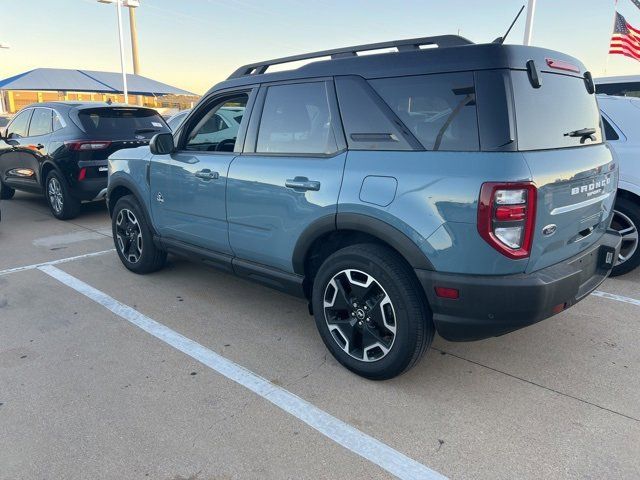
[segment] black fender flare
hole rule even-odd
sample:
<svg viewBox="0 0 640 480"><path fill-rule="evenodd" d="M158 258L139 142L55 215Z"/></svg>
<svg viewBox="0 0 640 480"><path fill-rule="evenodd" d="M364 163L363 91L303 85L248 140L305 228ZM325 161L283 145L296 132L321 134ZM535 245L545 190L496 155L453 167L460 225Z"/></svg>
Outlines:
<svg viewBox="0 0 640 480"><path fill-rule="evenodd" d="M126 177L118 176L120 177L113 177L109 179L107 190L106 201L110 217L112 215L111 198L111 194L117 187L123 187L130 191L131 193L136 199L141 208L146 221L152 232L156 235L156 231L152 221L150 213L145 206L145 202L142 201L143 195L136 183L132 180Z"/></svg>
<svg viewBox="0 0 640 480"><path fill-rule="evenodd" d="M292 265L295 273L300 274L304 273L305 260L310 247L316 239L329 232L342 230L366 233L386 243L399 252L410 265L415 269L434 270L433 265L416 244L405 234L393 226L384 221L367 215L354 213L338 213L334 215L328 215L317 220L307 227L299 237L293 252Z"/></svg>

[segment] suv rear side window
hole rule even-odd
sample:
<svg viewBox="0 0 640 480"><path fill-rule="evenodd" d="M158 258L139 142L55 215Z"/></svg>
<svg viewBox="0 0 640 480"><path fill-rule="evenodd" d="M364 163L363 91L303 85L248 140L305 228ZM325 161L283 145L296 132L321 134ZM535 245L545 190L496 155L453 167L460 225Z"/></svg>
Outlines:
<svg viewBox="0 0 640 480"><path fill-rule="evenodd" d="M156 110L141 108L111 107L109 108L92 108L79 111L78 116L84 130L93 138L107 138L116 140L125 139L133 139L139 137L147 139L158 133L171 131Z"/></svg>
<svg viewBox="0 0 640 480"><path fill-rule="evenodd" d="M518 144L519 151L587 146L602 142L602 134L600 126L600 114L594 94L589 94L586 88L584 79L567 75L551 73L541 73L541 88L532 87L526 71L512 71L511 74L514 94ZM594 129L594 141L584 137L570 136L570 132L575 132L584 129Z"/></svg>
<svg viewBox="0 0 640 480"><path fill-rule="evenodd" d="M41 108L36 108L34 112L30 123L29 132L29 137L44 135L51 133L52 129L52 110Z"/></svg>
<svg viewBox="0 0 640 480"><path fill-rule="evenodd" d="M256 152L263 153L331 154L337 152L338 148L333 129L331 111L328 98L328 91L324 82L306 83L272 86L267 89L257 140Z"/></svg>
<svg viewBox="0 0 640 480"><path fill-rule="evenodd" d="M473 75L469 73L456 73L390 78L371 80L370 83L393 111L427 150L476 151L480 150L476 106L476 96Z"/></svg>
<svg viewBox="0 0 640 480"><path fill-rule="evenodd" d="M604 116L602 116L602 120L605 134L605 139L608 140L619 140L619 136L616 132L614 128L612 126Z"/></svg>

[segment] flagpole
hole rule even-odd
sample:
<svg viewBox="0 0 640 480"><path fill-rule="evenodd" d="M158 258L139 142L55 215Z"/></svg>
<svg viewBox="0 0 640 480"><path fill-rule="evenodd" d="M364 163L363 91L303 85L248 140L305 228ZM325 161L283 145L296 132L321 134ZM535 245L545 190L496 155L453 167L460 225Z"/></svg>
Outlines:
<svg viewBox="0 0 640 480"><path fill-rule="evenodd" d="M536 0L529 0L528 3L527 14L525 28L524 38L523 45L531 45L533 29L532 30L536 4Z"/></svg>

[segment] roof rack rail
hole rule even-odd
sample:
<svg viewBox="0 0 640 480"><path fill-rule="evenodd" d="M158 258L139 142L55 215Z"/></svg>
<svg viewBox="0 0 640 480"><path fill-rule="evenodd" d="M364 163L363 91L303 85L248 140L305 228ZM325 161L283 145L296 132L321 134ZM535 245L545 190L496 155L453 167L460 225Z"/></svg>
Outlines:
<svg viewBox="0 0 640 480"><path fill-rule="evenodd" d="M297 55L244 65L236 70L228 79L232 79L250 75L264 74L270 66L287 63L329 56L333 59L340 58L357 56L357 52L362 52L381 49L392 48L396 48L399 52L417 50L422 46L429 45L436 45L439 47L450 47L474 44L469 39L456 35L440 35L442 36L425 37L368 44L340 48Z"/></svg>

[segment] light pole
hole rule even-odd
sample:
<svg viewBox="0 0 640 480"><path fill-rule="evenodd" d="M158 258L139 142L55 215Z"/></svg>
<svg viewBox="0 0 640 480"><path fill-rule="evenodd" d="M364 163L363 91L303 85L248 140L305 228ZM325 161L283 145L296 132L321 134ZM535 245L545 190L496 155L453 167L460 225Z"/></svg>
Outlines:
<svg viewBox="0 0 640 480"><path fill-rule="evenodd" d="M536 4L536 0L528 0L527 13L524 38L523 45L531 45L532 36L533 28L532 30Z"/></svg>
<svg viewBox="0 0 640 480"><path fill-rule="evenodd" d="M123 83L123 91L125 103L128 103L128 92L126 72L126 66L122 23L121 6L128 6L130 9L139 6L139 0L98 0L99 3L114 4L116 5L117 14L118 30L120 53L121 67Z"/></svg>

